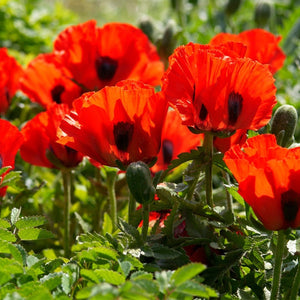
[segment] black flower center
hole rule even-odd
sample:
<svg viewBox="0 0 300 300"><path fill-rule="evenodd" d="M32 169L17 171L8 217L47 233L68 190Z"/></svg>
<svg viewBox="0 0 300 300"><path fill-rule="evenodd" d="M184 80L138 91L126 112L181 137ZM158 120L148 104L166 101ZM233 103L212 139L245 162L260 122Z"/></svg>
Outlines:
<svg viewBox="0 0 300 300"><path fill-rule="evenodd" d="M243 97L238 93L232 92L229 94L228 101L228 107L229 119L228 121L229 125L234 125L237 121L238 118L241 113L243 104Z"/></svg>
<svg viewBox="0 0 300 300"><path fill-rule="evenodd" d="M102 80L111 80L115 74L118 66L118 62L115 60L107 56L101 56L97 58L95 62L96 71L99 79Z"/></svg>
<svg viewBox="0 0 300 300"><path fill-rule="evenodd" d="M172 160L174 147L172 142L171 141L166 139L167 140L163 140L162 147L163 156L163 160L165 164L169 164L171 161Z"/></svg>
<svg viewBox="0 0 300 300"><path fill-rule="evenodd" d="M203 121L206 119L208 112L205 106L203 105L205 104L202 104L199 115L200 120Z"/></svg>
<svg viewBox="0 0 300 300"><path fill-rule="evenodd" d="M300 204L300 194L299 194L292 190L289 190L281 194L281 205L284 216L285 221L289 222L293 222L295 220L298 213L299 208Z"/></svg>
<svg viewBox="0 0 300 300"><path fill-rule="evenodd" d="M61 98L62 93L65 91L65 87L62 85L57 85L51 90L51 94L52 100L58 104L61 104L62 103Z"/></svg>
<svg viewBox="0 0 300 300"><path fill-rule="evenodd" d="M3 160L1 154L0 156L0 170L2 168L3 164Z"/></svg>
<svg viewBox="0 0 300 300"><path fill-rule="evenodd" d="M134 125L126 122L118 122L118 123L114 125L113 132L116 145L119 151L126 151L131 140L133 135Z"/></svg>

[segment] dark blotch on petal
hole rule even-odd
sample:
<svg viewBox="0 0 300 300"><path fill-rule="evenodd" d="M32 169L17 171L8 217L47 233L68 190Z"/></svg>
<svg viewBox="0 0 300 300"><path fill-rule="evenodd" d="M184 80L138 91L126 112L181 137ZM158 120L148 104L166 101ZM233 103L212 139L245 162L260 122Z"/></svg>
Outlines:
<svg viewBox="0 0 300 300"><path fill-rule="evenodd" d="M169 164L171 161L172 160L174 147L172 142L171 141L166 139L167 140L163 140L162 144L163 160L165 164Z"/></svg>
<svg viewBox="0 0 300 300"><path fill-rule="evenodd" d="M243 97L238 93L232 92L229 94L228 101L228 107L229 119L228 121L229 125L234 125L237 121L238 118L241 113L243 104Z"/></svg>
<svg viewBox="0 0 300 300"><path fill-rule="evenodd" d="M61 98L61 94L65 91L65 87L62 85L57 85L51 90L51 94L52 100L58 104L61 104L62 103Z"/></svg>
<svg viewBox="0 0 300 300"><path fill-rule="evenodd" d="M202 104L199 115L200 120L203 121L206 119L208 112L205 106L203 105L205 104Z"/></svg>
<svg viewBox="0 0 300 300"><path fill-rule="evenodd" d="M193 87L193 92L192 101L194 104L195 100L195 96L196 90L195 83Z"/></svg>
<svg viewBox="0 0 300 300"><path fill-rule="evenodd" d="M299 194L292 190L290 190L283 193L282 192L281 199L281 205L283 212L285 221L289 222L293 222L295 219L298 213L300 202L300 194Z"/></svg>
<svg viewBox="0 0 300 300"><path fill-rule="evenodd" d="M114 76L116 72L118 66L118 62L115 60L107 56L101 56L97 58L95 62L96 71L99 79L102 80L111 80Z"/></svg>
<svg viewBox="0 0 300 300"><path fill-rule="evenodd" d="M3 166L3 160L1 154L0 157L0 170Z"/></svg>
<svg viewBox="0 0 300 300"><path fill-rule="evenodd" d="M7 87L4 87L5 95L6 99L9 104L10 101L10 95L9 91Z"/></svg>
<svg viewBox="0 0 300 300"><path fill-rule="evenodd" d="M113 132L116 145L119 151L126 151L130 142L132 138L134 127L134 125L126 122L118 122L118 123L114 125Z"/></svg>

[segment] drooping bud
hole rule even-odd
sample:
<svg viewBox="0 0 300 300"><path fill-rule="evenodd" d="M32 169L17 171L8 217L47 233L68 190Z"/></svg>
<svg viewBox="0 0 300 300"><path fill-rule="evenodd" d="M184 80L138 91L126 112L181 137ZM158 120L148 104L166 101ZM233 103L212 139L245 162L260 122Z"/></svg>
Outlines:
<svg viewBox="0 0 300 300"><path fill-rule="evenodd" d="M271 129L271 133L275 134L277 141L278 145L282 146L283 147L287 147L291 145L293 143L294 139L294 135L297 124L298 117L297 112L294 106L290 105L282 105L282 106L278 108L275 112L272 120Z"/></svg>
<svg viewBox="0 0 300 300"><path fill-rule="evenodd" d="M141 18L138 23L138 27L146 34L150 41L154 42L154 28L153 23L149 17L145 16L146 17Z"/></svg>
<svg viewBox="0 0 300 300"><path fill-rule="evenodd" d="M175 47L176 39L176 35L177 31L176 24L174 20L169 20L162 34L162 37L158 40L157 45L159 54L162 60L167 64L169 56L173 53Z"/></svg>
<svg viewBox="0 0 300 300"><path fill-rule="evenodd" d="M239 9L241 2L240 0L228 0L228 1L225 8L225 12L227 15L231 15L233 14Z"/></svg>
<svg viewBox="0 0 300 300"><path fill-rule="evenodd" d="M134 197L137 202L141 204L147 204L152 202L154 198L155 192L155 187L153 186L151 174L149 167L144 162L138 161L139 162L134 162L129 165L126 172L126 177L129 189L131 193Z"/></svg>
<svg viewBox="0 0 300 300"><path fill-rule="evenodd" d="M268 22L270 18L271 14L271 7L269 3L265 2L258 2L255 8L254 17L255 22L258 27L264 27Z"/></svg>

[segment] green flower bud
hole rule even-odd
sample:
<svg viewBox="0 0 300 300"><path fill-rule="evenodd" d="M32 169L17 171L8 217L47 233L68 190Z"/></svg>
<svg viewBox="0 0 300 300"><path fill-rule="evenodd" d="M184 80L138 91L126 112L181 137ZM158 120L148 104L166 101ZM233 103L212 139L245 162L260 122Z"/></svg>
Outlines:
<svg viewBox="0 0 300 300"><path fill-rule="evenodd" d="M225 8L225 12L227 15L231 15L233 14L239 9L241 2L240 0L228 0L228 1Z"/></svg>
<svg viewBox="0 0 300 300"><path fill-rule="evenodd" d="M147 204L152 202L154 198L155 194L155 187L153 186L151 173L149 168L144 162L138 161L139 162L134 162L129 165L126 172L126 177L129 189L131 193L134 197L137 202L141 204Z"/></svg>
<svg viewBox="0 0 300 300"><path fill-rule="evenodd" d="M154 28L153 23L149 17L145 16L146 17L141 18L138 24L138 26L143 32L144 33L148 36L149 40L153 42L154 40Z"/></svg>
<svg viewBox="0 0 300 300"><path fill-rule="evenodd" d="M269 3L263 2L261 2L257 4L255 8L254 17L255 23L256 23L258 27L264 27L268 22L270 18L271 14L271 7Z"/></svg>
<svg viewBox="0 0 300 300"><path fill-rule="evenodd" d="M282 105L282 106L278 108L275 112L272 120L271 129L271 133L275 134L276 135L277 143L283 147L287 147L291 145L293 143L295 130L297 125L298 117L296 109L293 106L289 105Z"/></svg>
<svg viewBox="0 0 300 300"><path fill-rule="evenodd" d="M169 20L163 32L162 36L158 41L158 51L160 56L162 60L166 63L168 62L168 58L173 52L175 47L176 39L176 35L177 31L176 24L174 20Z"/></svg>

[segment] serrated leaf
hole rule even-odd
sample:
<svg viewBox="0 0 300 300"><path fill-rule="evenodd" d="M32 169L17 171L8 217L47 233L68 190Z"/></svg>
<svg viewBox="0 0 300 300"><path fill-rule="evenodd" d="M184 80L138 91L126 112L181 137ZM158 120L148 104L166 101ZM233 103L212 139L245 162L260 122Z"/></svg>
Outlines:
<svg viewBox="0 0 300 300"><path fill-rule="evenodd" d="M181 267L174 272L171 278L172 281L174 286L178 286L187 281L191 279L203 271L206 267L201 263L192 263Z"/></svg>
<svg viewBox="0 0 300 300"><path fill-rule="evenodd" d="M99 296L98 299L108 300L107 299L113 300L116 299L116 294L118 293L115 287L107 283L101 283L103 284L98 284L93 286L89 286L80 290L76 295L76 299L89 299L93 296L93 299L97 299L96 297L101 295L101 299Z"/></svg>
<svg viewBox="0 0 300 300"><path fill-rule="evenodd" d="M137 271L133 273L132 273L130 278L131 280L135 280L144 279L151 280L153 279L153 275L154 274L143 271Z"/></svg>
<svg viewBox="0 0 300 300"><path fill-rule="evenodd" d="M23 269L22 265L18 262L17 261L6 258L1 258L0 256L0 270L5 271L5 273L12 274L16 274L23 273Z"/></svg>
<svg viewBox="0 0 300 300"><path fill-rule="evenodd" d="M72 283L72 282L69 274L65 273L63 273L62 276L61 280L62 286L63 291L68 295L70 293L72 286L71 287Z"/></svg>
<svg viewBox="0 0 300 300"><path fill-rule="evenodd" d="M7 272L4 272L0 270L0 286L4 285L6 283L12 279L11 275Z"/></svg>
<svg viewBox="0 0 300 300"><path fill-rule="evenodd" d="M18 229L27 228L31 228L40 226L45 224L46 222L46 221L45 217L41 216L31 216L29 217L23 217L19 219L18 220L15 224L15 225Z"/></svg>
<svg viewBox="0 0 300 300"><path fill-rule="evenodd" d="M98 278L99 278L103 281L114 285L119 285L124 283L125 281L125 277L119 273L112 270L104 269L98 269L94 271Z"/></svg>
<svg viewBox="0 0 300 300"><path fill-rule="evenodd" d="M0 176L13 167L9 166L7 166L0 169Z"/></svg>
<svg viewBox="0 0 300 300"><path fill-rule="evenodd" d="M19 218L21 212L21 208L17 209L19 208L13 208L11 212L11 216L10 217L12 226L13 225L14 225L17 221Z"/></svg>
<svg viewBox="0 0 300 300"><path fill-rule="evenodd" d="M166 246L158 244L155 244L150 247L142 247L142 254L147 257L153 257L157 259L172 260L182 256L182 253L172 248L170 248Z"/></svg>
<svg viewBox="0 0 300 300"><path fill-rule="evenodd" d="M158 295L159 293L159 288L158 283L152 280L146 279L138 279L134 281L135 284L139 286L142 290L151 295Z"/></svg>
<svg viewBox="0 0 300 300"><path fill-rule="evenodd" d="M53 233L47 230L38 228L24 228L26 229L21 229L18 231L18 235L21 240L34 240L45 239L54 238L54 237Z"/></svg>
<svg viewBox="0 0 300 300"><path fill-rule="evenodd" d="M198 147L197 150L194 149L189 152L186 152L179 154L177 159L172 160L170 164L166 170L162 173L161 178L163 178L173 169L188 161L197 160L203 161L202 160L202 159L204 151L202 147Z"/></svg>
<svg viewBox="0 0 300 300"><path fill-rule="evenodd" d="M11 232L5 229L1 228L0 229L0 240L2 240L10 242L15 242L16 240L16 239L15 235Z"/></svg>
<svg viewBox="0 0 300 300"><path fill-rule="evenodd" d="M81 276L87 280L92 282L97 283L99 282L99 280L97 276L94 271L95 270L81 269L80 272Z"/></svg>
<svg viewBox="0 0 300 300"><path fill-rule="evenodd" d="M11 225L8 220L2 219L0 219L0 228L2 228L6 229L11 227Z"/></svg>
<svg viewBox="0 0 300 300"><path fill-rule="evenodd" d="M21 185L22 183L21 178L21 171L10 171L10 172L6 174L1 184L0 183L0 188L8 186L10 186L18 189Z"/></svg>
<svg viewBox="0 0 300 300"><path fill-rule="evenodd" d="M17 261L25 267L26 261L27 254L25 250L21 245L17 245L9 244L8 247L13 258Z"/></svg>
<svg viewBox="0 0 300 300"><path fill-rule="evenodd" d="M131 263L127 261L122 261L120 264L122 270L124 275L125 275L126 278L129 274L132 267Z"/></svg>
<svg viewBox="0 0 300 300"><path fill-rule="evenodd" d="M96 253L98 257L105 258L105 259L117 261L117 259L118 253L114 250L113 249L102 246L101 246L93 248L93 249Z"/></svg>
<svg viewBox="0 0 300 300"><path fill-rule="evenodd" d="M62 272L58 272L56 273L51 273L40 278L40 282L43 284L41 285L45 287L50 291L51 291L58 287L61 284L62 280L61 281L62 276Z"/></svg>
<svg viewBox="0 0 300 300"><path fill-rule="evenodd" d="M133 240L135 240L137 244L142 244L142 239L140 234L138 230L133 226L127 223L123 220L120 217L118 221L118 226L120 230L133 238Z"/></svg>
<svg viewBox="0 0 300 300"><path fill-rule="evenodd" d="M218 293L211 288L196 282L190 281L185 281L185 282L175 289L175 293L177 292L182 293L193 296L194 297L199 297L208 299L211 297L218 297Z"/></svg>

